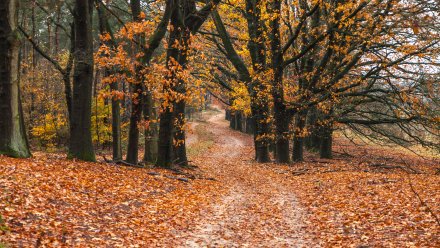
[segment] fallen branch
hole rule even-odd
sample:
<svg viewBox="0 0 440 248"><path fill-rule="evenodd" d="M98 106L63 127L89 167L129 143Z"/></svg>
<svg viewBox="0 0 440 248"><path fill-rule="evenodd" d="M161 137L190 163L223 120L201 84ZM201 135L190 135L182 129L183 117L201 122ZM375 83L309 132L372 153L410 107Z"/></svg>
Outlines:
<svg viewBox="0 0 440 248"><path fill-rule="evenodd" d="M326 170L328 171L317 172L320 173L327 173L342 172L350 172L350 170Z"/></svg>
<svg viewBox="0 0 440 248"><path fill-rule="evenodd" d="M300 175L307 174L305 173L309 170L305 168L305 169L300 170L296 171L294 171L291 173L295 176L299 176Z"/></svg>
<svg viewBox="0 0 440 248"><path fill-rule="evenodd" d="M375 168L391 169L405 169L401 166L397 165L389 165L382 163L375 163L373 164L368 164L368 166L377 167Z"/></svg>
<svg viewBox="0 0 440 248"><path fill-rule="evenodd" d="M123 160L118 160L116 161L112 160L108 160L103 154L102 156L103 158L106 163L121 165L129 167L142 168L144 168L144 166L129 163Z"/></svg>
<svg viewBox="0 0 440 248"><path fill-rule="evenodd" d="M119 161L114 162L119 165L122 165L130 167L140 168L144 168L145 167L140 165L134 164L132 164L127 162L123 160L119 160Z"/></svg>
<svg viewBox="0 0 440 248"><path fill-rule="evenodd" d="M356 157L348 153L344 150L343 151L343 152L332 151L335 152L333 153L340 154L342 156L349 157L353 157L351 158Z"/></svg>
<svg viewBox="0 0 440 248"><path fill-rule="evenodd" d="M187 178L180 177L176 177L168 175L164 175L164 177L171 179L174 179L185 182L189 182L189 179Z"/></svg>

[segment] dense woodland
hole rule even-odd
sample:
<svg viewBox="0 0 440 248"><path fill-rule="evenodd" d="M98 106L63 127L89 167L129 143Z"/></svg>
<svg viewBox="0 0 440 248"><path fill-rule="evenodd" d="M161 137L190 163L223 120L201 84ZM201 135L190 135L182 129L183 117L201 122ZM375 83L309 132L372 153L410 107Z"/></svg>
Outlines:
<svg viewBox="0 0 440 248"><path fill-rule="evenodd" d="M187 151L193 117L207 111L226 111L223 117L240 137L251 137L252 157L255 166L266 163L293 168L303 163L323 159L328 161L340 155L357 157L334 146L348 144L349 149L357 149L359 143L405 151L427 160L440 154L440 1L433 0L205 0L1 0L0 5L0 153L6 157L31 159L33 153L58 154L79 163L94 162L138 168L154 167L176 170L194 167L200 156ZM215 123L206 127L214 136L221 136ZM403 168L382 163L375 166L387 169ZM430 209L428 215L438 220L438 211ZM305 169L292 172L298 176L307 173ZM423 197L417 195L422 203L427 206ZM404 169L412 173L418 169Z"/></svg>

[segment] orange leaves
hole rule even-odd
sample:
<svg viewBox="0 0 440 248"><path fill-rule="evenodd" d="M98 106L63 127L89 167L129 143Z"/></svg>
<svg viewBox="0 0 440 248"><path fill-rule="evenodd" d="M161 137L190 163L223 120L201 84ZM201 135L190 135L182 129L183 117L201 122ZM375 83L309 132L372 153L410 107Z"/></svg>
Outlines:
<svg viewBox="0 0 440 248"><path fill-rule="evenodd" d="M103 41L110 41L111 39L111 38L110 34L106 32L105 34L101 35L99 35L100 40Z"/></svg>
<svg viewBox="0 0 440 248"><path fill-rule="evenodd" d="M149 20L145 20L145 13L141 12L140 17L144 17L143 21L137 22L132 22L126 23L124 27L120 29L118 33L115 36L120 39L124 39L133 40L137 35L148 36L152 34L154 25L156 24L154 22Z"/></svg>
<svg viewBox="0 0 440 248"><path fill-rule="evenodd" d="M334 160L317 159L311 162L312 156L306 153L306 162L290 165L258 164L253 162L252 137L229 129L222 112L210 111L203 122L191 123L196 135L189 149L197 149L191 159L197 167L177 174L167 170L130 168L104 163L88 163L64 159L64 154L35 153L32 159L14 159L0 156L0 207L2 211L0 221L0 237L2 242L14 246L34 246L38 243L45 246L138 246L145 247L153 245L174 247L195 244L201 246L215 245L260 246L348 247L352 246L391 247L438 247L440 231L428 208L438 215L440 211L439 178L434 173L439 161L430 161L410 155L396 153L396 149L370 146L356 147L346 140L336 139L334 148L337 153ZM407 177L401 168L387 169L372 165L380 162L398 166L402 158L422 173ZM409 180L426 204L422 206L410 188ZM345 156L346 152L354 157Z"/></svg>
<svg viewBox="0 0 440 248"><path fill-rule="evenodd" d="M173 179L169 172L160 170L153 170L160 174L157 176L146 174L152 170L134 169L102 163L86 163L64 159L64 155L36 153L34 158L29 160L21 159L12 159L0 156L0 188L5 189L0 192L0 209L5 210L1 213L5 222L0 224L0 235L1 243L13 246L21 245L29 247L39 243L46 246L110 246L132 245L147 246L160 240L173 241L171 230L186 228L187 223L197 215L199 203L207 192L216 190L216 182L197 180L186 182ZM183 200L186 215L180 215ZM8 226L8 230L2 231L2 224Z"/></svg>

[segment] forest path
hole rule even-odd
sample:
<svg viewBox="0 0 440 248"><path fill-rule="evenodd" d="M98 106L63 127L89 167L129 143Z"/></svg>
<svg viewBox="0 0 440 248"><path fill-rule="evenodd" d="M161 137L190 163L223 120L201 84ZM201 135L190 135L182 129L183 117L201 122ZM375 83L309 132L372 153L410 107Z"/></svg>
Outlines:
<svg viewBox="0 0 440 248"><path fill-rule="evenodd" d="M215 106L218 111L205 122L198 125L206 125L213 135L215 143L211 149L209 154L205 154L197 158L202 164L196 163L205 172L217 179L228 192L220 201L212 204L211 209L206 209L201 219L195 221L196 225L178 235L177 241L181 247L267 247L271 246L280 247L312 247L312 242L306 232L303 218L304 214L302 209L299 205L289 183L289 178L284 175L276 173L268 167L254 163L252 158L253 152L251 136L229 129L228 122L224 120L224 111Z"/></svg>

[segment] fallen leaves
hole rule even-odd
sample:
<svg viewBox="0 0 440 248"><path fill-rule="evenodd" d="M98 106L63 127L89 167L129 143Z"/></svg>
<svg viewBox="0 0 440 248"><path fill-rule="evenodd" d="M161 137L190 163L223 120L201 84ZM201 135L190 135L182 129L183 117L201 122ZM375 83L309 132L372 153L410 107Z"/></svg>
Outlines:
<svg viewBox="0 0 440 248"><path fill-rule="evenodd" d="M308 170L306 174L297 176L294 184L297 185L295 192L303 205L308 211L310 232L314 234L323 246L330 247L362 247L436 247L440 245L440 228L432 214L420 202L417 197L411 189L410 180L415 190L436 215L440 215L440 177L435 174L435 167L439 163L434 160L430 161L411 155L404 155L394 152L372 147L362 150L353 146L349 151L352 157L337 157L333 160L320 160L321 163L303 163L292 168L284 167L286 171ZM421 173L416 174L411 170L405 170L405 165L400 163L402 157L414 168ZM371 164L386 164L393 166L371 166ZM346 146L343 140L338 140L338 144ZM343 148L339 145L336 149Z"/></svg>
<svg viewBox="0 0 440 248"><path fill-rule="evenodd" d="M168 175L172 173L168 171L137 169L109 165L104 163L90 163L66 160L60 155L36 153L33 159L14 159L0 156L0 210L10 230L1 236L1 242L17 246L29 246L42 245L57 246L61 244L69 246L81 246L120 245L127 244L142 246L162 240L171 240L171 230L186 228L190 219L197 215L201 206L209 203L210 199L204 199L205 192L216 191L218 182L195 180L188 182L171 179L164 176L154 176L147 174L148 171Z"/></svg>
<svg viewBox="0 0 440 248"><path fill-rule="evenodd" d="M187 171L176 171L133 168L102 163L90 163L66 160L62 154L36 153L32 159L14 159L0 156L0 243L21 247L36 246L112 246L119 247L184 246L262 246L285 247L440 247L440 230L432 213L440 217L440 176L435 174L439 161L431 161L381 148L367 147L361 149L339 139L335 148L339 154L333 160L317 159L306 153L306 162L291 165L259 164L253 162L252 137L228 129L218 112L206 122L197 124L197 142L210 142L210 146L198 147L192 158L196 166ZM401 159L412 168L407 170ZM415 190L424 204L414 195Z"/></svg>

